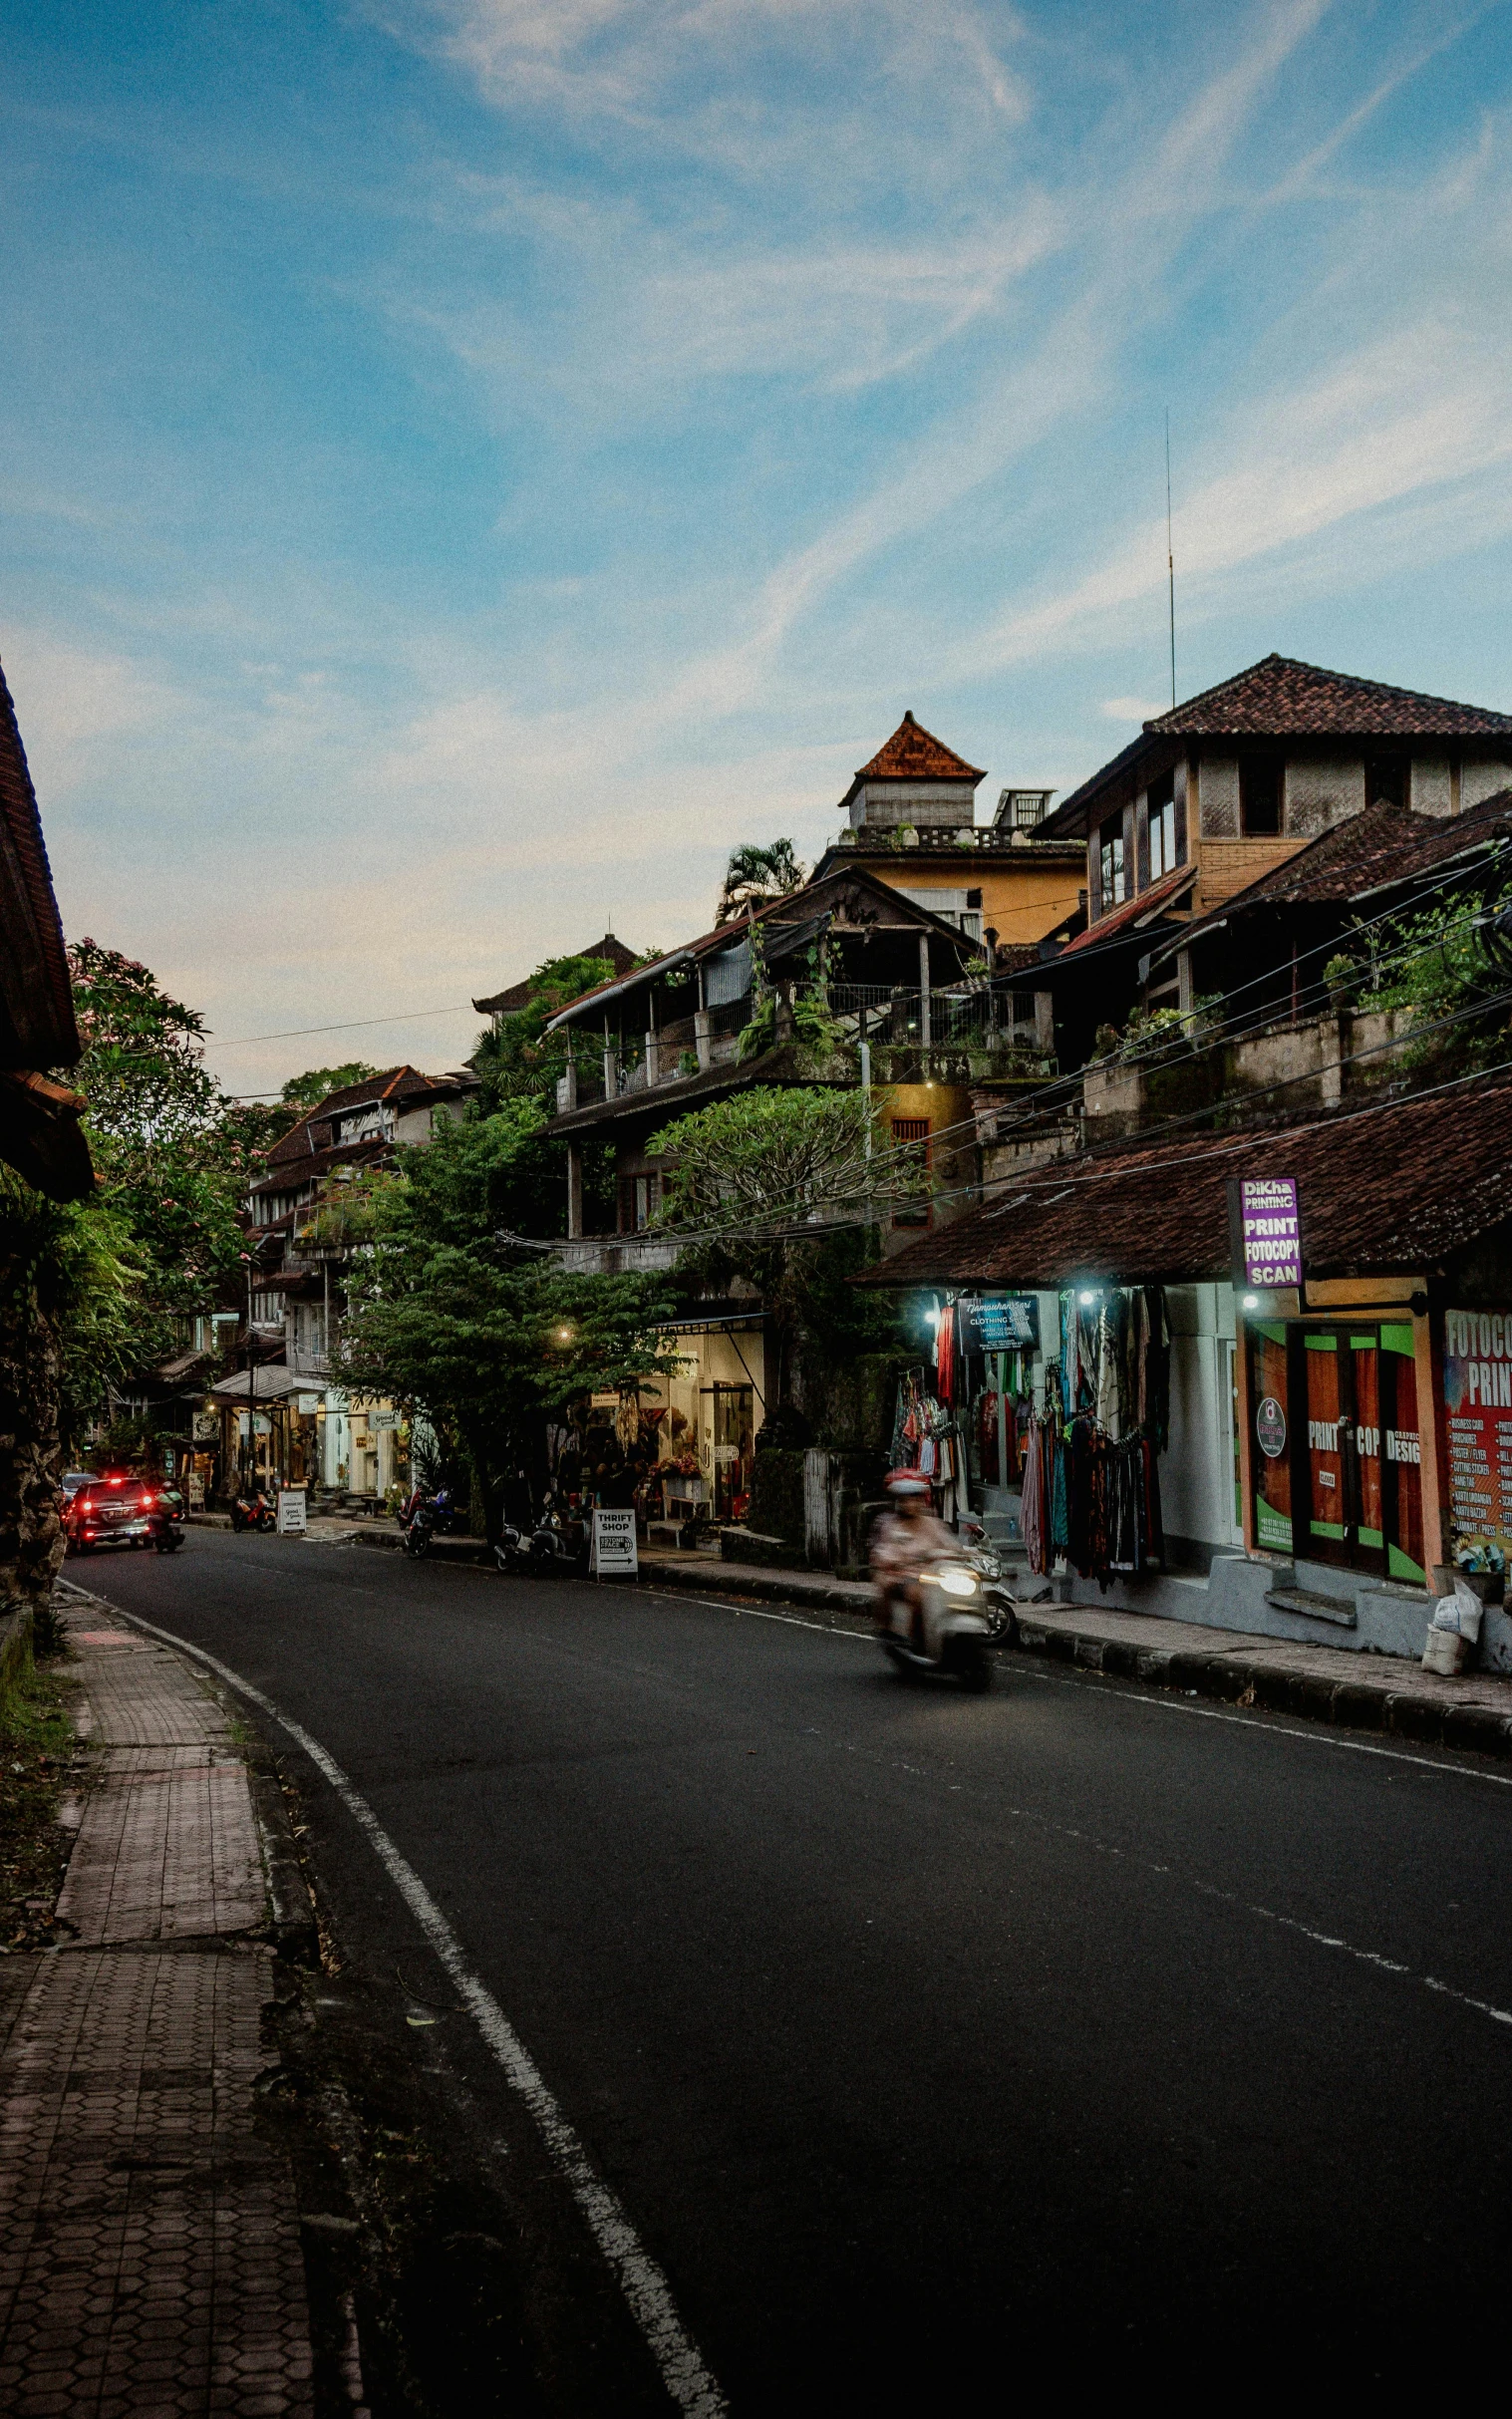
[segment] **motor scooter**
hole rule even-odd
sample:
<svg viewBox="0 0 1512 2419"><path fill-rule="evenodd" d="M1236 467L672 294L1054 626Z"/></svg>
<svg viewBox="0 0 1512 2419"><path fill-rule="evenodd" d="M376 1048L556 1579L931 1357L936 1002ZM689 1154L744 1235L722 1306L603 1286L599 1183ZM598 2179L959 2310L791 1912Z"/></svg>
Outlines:
<svg viewBox="0 0 1512 2419"><path fill-rule="evenodd" d="M1017 1643L1017 1599L1010 1584L1007 1568L981 1523L964 1521L961 1525L965 1559L981 1581L981 1609L988 1626L988 1636L992 1643Z"/></svg>
<svg viewBox="0 0 1512 2419"><path fill-rule="evenodd" d="M582 1538L582 1523L565 1516L549 1496L528 1532L505 1522L494 1555L500 1571L540 1576L551 1571L581 1574L585 1566L585 1550Z"/></svg>
<svg viewBox="0 0 1512 2419"><path fill-rule="evenodd" d="M922 1605L919 1619L897 1591L884 1592L879 1607L879 1640L885 1654L901 1672L941 1673L956 1677L972 1692L984 1692L991 1686L992 1664L987 1651L992 1635L983 1609L984 1582L967 1559L943 1559L916 1577Z"/></svg>
<svg viewBox="0 0 1512 2419"><path fill-rule="evenodd" d="M246 1530L272 1531L277 1527L276 1510L259 1487L253 1494L240 1493L231 1499L230 1514L232 1530L238 1534Z"/></svg>

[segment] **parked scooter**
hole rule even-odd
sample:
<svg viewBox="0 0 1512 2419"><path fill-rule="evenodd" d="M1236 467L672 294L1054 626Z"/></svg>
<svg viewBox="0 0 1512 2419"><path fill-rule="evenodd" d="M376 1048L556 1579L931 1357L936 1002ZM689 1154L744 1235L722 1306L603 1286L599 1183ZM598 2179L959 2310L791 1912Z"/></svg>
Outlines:
<svg viewBox="0 0 1512 2419"><path fill-rule="evenodd" d="M416 1486L398 1513L404 1551L420 1559L428 1553L434 1536L449 1534L459 1516L452 1490L444 1487L429 1496L422 1486Z"/></svg>
<svg viewBox="0 0 1512 2419"><path fill-rule="evenodd" d="M248 1530L273 1531L277 1524L275 1508L259 1487L253 1492L241 1492L232 1498L230 1506L230 1518L233 1531L239 1533Z"/></svg>
<svg viewBox="0 0 1512 2419"><path fill-rule="evenodd" d="M993 1667L987 1651L992 1635L984 1609L985 1583L967 1559L943 1559L916 1578L923 1608L917 1623L910 1605L896 1592L886 1597L879 1637L883 1650L900 1671L941 1672L955 1677L975 1693L989 1689Z"/></svg>
<svg viewBox="0 0 1512 2419"><path fill-rule="evenodd" d="M521 1528L505 1523L495 1553L496 1565L503 1572L541 1576L551 1571L581 1574L586 1564L582 1522L564 1514L549 1495L527 1533Z"/></svg>

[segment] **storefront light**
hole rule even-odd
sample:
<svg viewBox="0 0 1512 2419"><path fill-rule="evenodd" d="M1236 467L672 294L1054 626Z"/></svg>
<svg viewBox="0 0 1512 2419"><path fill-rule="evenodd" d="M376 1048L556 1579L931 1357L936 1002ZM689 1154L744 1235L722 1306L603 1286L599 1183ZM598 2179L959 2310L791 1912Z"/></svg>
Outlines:
<svg viewBox="0 0 1512 2419"><path fill-rule="evenodd" d="M1252 1311L1260 1308L1260 1297L1256 1294L1250 1293L1242 1296L1242 1307L1247 1311Z"/></svg>
<svg viewBox="0 0 1512 2419"><path fill-rule="evenodd" d="M1098 1297L1094 1290L1087 1289L1080 1292L1079 1297L1080 1304L1089 1306L1095 1303Z"/></svg>

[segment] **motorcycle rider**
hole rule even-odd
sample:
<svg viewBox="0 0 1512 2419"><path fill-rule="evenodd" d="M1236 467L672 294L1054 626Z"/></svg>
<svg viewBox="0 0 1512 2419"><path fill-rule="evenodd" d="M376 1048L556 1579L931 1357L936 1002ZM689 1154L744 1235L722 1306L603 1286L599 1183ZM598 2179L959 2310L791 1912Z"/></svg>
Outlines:
<svg viewBox="0 0 1512 2419"><path fill-rule="evenodd" d="M881 1515L872 1528L869 1551L879 1629L887 1631L895 1603L908 1606L912 1640L918 1651L923 1649L923 1602L919 1575L942 1559L960 1555L959 1543L932 1509L929 1482L913 1470L894 1470L885 1480L891 1509Z"/></svg>

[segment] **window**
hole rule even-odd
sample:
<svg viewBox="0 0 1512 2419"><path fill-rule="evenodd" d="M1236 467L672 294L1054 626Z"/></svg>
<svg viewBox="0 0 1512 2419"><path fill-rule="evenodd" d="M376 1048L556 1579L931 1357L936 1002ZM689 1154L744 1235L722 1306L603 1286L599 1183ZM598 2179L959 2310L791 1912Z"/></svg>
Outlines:
<svg viewBox="0 0 1512 2419"><path fill-rule="evenodd" d="M911 1145L922 1146L919 1155L927 1172L930 1162L929 1142L930 1122L927 1118L895 1117L891 1121L891 1137L895 1147ZM930 1210L925 1201L900 1203L894 1211L892 1224L896 1227L927 1227L930 1223Z"/></svg>
<svg viewBox="0 0 1512 2419"><path fill-rule="evenodd" d="M1107 913L1123 896L1124 864L1123 822L1121 812L1106 821L1100 828L1099 840L1100 894L1101 913Z"/></svg>
<svg viewBox="0 0 1512 2419"><path fill-rule="evenodd" d="M618 1186L619 1228L621 1232L642 1232L652 1221L661 1207L662 1177L658 1171L646 1173L620 1175Z"/></svg>
<svg viewBox="0 0 1512 2419"><path fill-rule="evenodd" d="M1377 803L1386 803L1399 808L1406 803L1406 764L1400 756L1387 753L1368 756L1365 759L1365 802L1367 806Z"/></svg>
<svg viewBox="0 0 1512 2419"><path fill-rule="evenodd" d="M1240 794L1242 831L1247 835L1279 835L1283 827L1284 759L1273 753L1256 751L1243 755L1240 759Z"/></svg>
<svg viewBox="0 0 1512 2419"><path fill-rule="evenodd" d="M1175 868L1175 834L1174 775L1168 773L1151 786L1148 795L1148 880L1153 883Z"/></svg>

